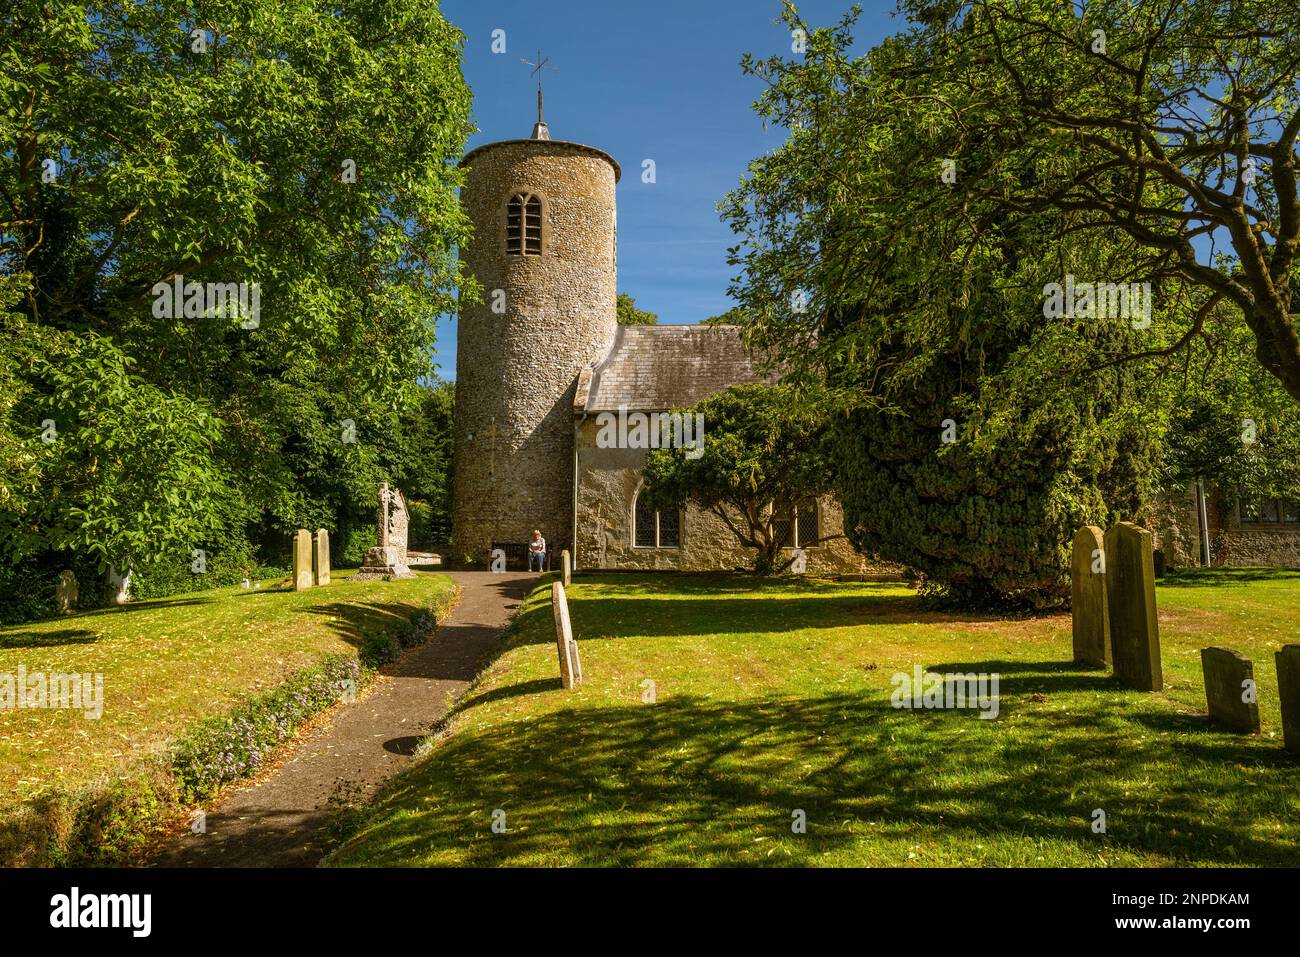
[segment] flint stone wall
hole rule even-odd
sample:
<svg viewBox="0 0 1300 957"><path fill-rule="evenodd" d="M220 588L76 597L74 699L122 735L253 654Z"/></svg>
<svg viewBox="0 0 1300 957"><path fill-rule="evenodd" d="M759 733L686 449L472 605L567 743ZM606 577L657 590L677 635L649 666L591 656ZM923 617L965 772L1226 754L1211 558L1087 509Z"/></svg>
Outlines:
<svg viewBox="0 0 1300 957"><path fill-rule="evenodd" d="M597 421L590 417L582 424L579 454L577 565L579 569L694 570L727 570L752 567L755 550L741 547L724 522L714 514L688 503L683 517L680 548L650 548L633 546L633 514L648 449L597 448ZM898 571L896 567L871 563L843 538L836 538L805 550L808 575L891 573ZM819 533L824 537L843 533L842 506L831 496L819 501Z"/></svg>
<svg viewBox="0 0 1300 957"><path fill-rule="evenodd" d="M484 557L492 540L524 542L535 527L550 541L568 540L573 517L573 399L577 374L608 350L616 329L615 208L616 168L601 151L557 141L511 141L485 147L465 159L469 172L460 200L475 227L474 239L460 251L464 268L482 285L484 302L462 307L458 327L453 504L454 545L458 553ZM515 192L531 192L541 197L543 226L541 256L505 254L506 205ZM505 290L505 313L498 315L492 309L493 289Z"/></svg>

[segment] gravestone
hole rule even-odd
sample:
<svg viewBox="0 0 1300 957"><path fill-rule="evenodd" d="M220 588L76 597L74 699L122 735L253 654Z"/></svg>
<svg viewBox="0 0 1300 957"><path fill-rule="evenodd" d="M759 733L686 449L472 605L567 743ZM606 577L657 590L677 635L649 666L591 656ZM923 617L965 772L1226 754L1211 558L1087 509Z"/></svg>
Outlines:
<svg viewBox="0 0 1300 957"><path fill-rule="evenodd" d="M562 550L561 555L561 564L562 582L565 588L571 587L571 562L570 553L566 550Z"/></svg>
<svg viewBox="0 0 1300 957"><path fill-rule="evenodd" d="M59 574L55 590L55 601L57 612L61 614L72 614L79 596L79 585L75 575L71 570L65 569Z"/></svg>
<svg viewBox="0 0 1300 957"><path fill-rule="evenodd" d="M1284 746L1289 752L1300 753L1300 644L1286 644L1275 655L1282 720Z"/></svg>
<svg viewBox="0 0 1300 957"><path fill-rule="evenodd" d="M329 532L321 527L315 534L313 545L313 572L314 584L318 586L329 584L331 580L330 549Z"/></svg>
<svg viewBox="0 0 1300 957"><path fill-rule="evenodd" d="M552 602L562 686L566 689L571 689L581 681L581 669L578 660L576 643L573 639L566 594L562 583L554 582L552 589Z"/></svg>
<svg viewBox="0 0 1300 957"><path fill-rule="evenodd" d="M293 580L293 590L297 591L312 588L313 580L311 545L311 534L305 529L298 529L294 536L292 558Z"/></svg>
<svg viewBox="0 0 1300 957"><path fill-rule="evenodd" d="M1261 729L1251 661L1235 651L1220 647L1210 647L1201 650L1203 675L1210 721L1231 729L1248 733L1257 733Z"/></svg>
<svg viewBox="0 0 1300 957"><path fill-rule="evenodd" d="M1073 539L1071 591L1072 605L1073 655L1076 664L1092 667L1106 667L1112 656L1107 589L1103 532L1099 527L1086 525L1079 528Z"/></svg>
<svg viewBox="0 0 1300 957"><path fill-rule="evenodd" d="M1125 685L1140 691L1159 691L1163 685L1155 594L1152 537L1150 532L1131 523L1121 522L1111 528L1104 537L1107 583L1107 602L1114 674Z"/></svg>
<svg viewBox="0 0 1300 957"><path fill-rule="evenodd" d="M579 645L575 638L570 637L569 644L571 667L575 685L580 685L583 680L583 675L579 652Z"/></svg>
<svg viewBox="0 0 1300 957"><path fill-rule="evenodd" d="M368 550L362 567L354 579L401 578L415 577L407 563L409 524L409 514L403 496L397 488L382 482L379 488L379 505L377 517L377 545Z"/></svg>

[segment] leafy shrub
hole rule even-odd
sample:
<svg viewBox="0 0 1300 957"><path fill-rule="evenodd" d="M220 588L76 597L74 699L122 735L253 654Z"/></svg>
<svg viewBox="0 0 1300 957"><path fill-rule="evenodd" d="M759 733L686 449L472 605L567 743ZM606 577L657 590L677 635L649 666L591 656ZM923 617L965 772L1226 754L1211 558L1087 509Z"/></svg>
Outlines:
<svg viewBox="0 0 1300 957"><path fill-rule="evenodd" d="M374 523L366 525L353 526L342 530L335 558L338 567L349 568L359 567L363 564L366 553L377 542L377 529Z"/></svg>
<svg viewBox="0 0 1300 957"><path fill-rule="evenodd" d="M362 635L360 655L362 661L367 667L375 668L395 660L400 654L402 650L423 643L431 636L436 627L436 616L430 610L421 610L414 615L410 622L397 631L387 631L369 632Z"/></svg>
<svg viewBox="0 0 1300 957"><path fill-rule="evenodd" d="M410 519L410 524L408 534L411 546L427 546L434 543L434 536L431 523L434 518L434 509L426 502L410 498L407 503Z"/></svg>
<svg viewBox="0 0 1300 957"><path fill-rule="evenodd" d="M54 595L58 573L49 567L0 565L0 613L0 625L17 624L52 616L55 612Z"/></svg>
<svg viewBox="0 0 1300 957"><path fill-rule="evenodd" d="M296 675L279 688L250 700L228 715L206 721L182 740L175 750L172 765L181 799L187 803L213 797L223 784L259 772L274 747L289 738L300 724L357 689L363 680L363 669L357 660L345 655L329 656L319 664Z"/></svg>
<svg viewBox="0 0 1300 957"><path fill-rule="evenodd" d="M77 608L86 609L102 607L109 599L106 577L94 559L87 556L70 556L66 553L46 553L12 564L0 560L0 625L20 624L54 616L57 612L54 599L59 574L65 569L72 570L78 581Z"/></svg>
<svg viewBox="0 0 1300 957"><path fill-rule="evenodd" d="M133 597L141 599L157 599L185 593L235 585L246 579L262 579L283 577L289 574L288 568L260 564L247 542L241 547L226 551L210 551L205 556L206 570L201 575L192 571L192 557L189 552L173 554L160 561L133 570L131 593Z"/></svg>

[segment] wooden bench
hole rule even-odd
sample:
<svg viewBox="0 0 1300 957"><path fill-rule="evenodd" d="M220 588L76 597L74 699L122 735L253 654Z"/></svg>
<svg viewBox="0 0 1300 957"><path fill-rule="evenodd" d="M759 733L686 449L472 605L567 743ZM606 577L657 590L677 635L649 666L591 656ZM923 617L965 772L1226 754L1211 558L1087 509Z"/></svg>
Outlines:
<svg viewBox="0 0 1300 957"><path fill-rule="evenodd" d="M528 570L528 544L517 542L494 542L490 546L491 550L501 549L505 554L507 570ZM568 543L554 543L548 540L546 556L546 571L558 569L560 552L569 548Z"/></svg>

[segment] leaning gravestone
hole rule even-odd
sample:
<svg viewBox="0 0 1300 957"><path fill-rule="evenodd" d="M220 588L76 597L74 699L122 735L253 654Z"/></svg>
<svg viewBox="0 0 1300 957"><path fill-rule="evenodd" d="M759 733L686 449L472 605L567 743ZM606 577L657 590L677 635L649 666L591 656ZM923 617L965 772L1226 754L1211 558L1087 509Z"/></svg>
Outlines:
<svg viewBox="0 0 1300 957"><path fill-rule="evenodd" d="M577 645L573 639L566 594L563 585L559 582L554 582L552 588L552 601L562 686L566 689L571 689L581 681L581 668L578 662Z"/></svg>
<svg viewBox="0 0 1300 957"><path fill-rule="evenodd" d="M56 609L59 614L73 614L79 595L79 585L75 575L71 570L64 569L58 577L55 589L55 601Z"/></svg>
<svg viewBox="0 0 1300 957"><path fill-rule="evenodd" d="M1104 551L1106 559L1107 595L1114 675L1128 686L1141 691L1159 691L1163 685L1155 594L1152 539L1151 533L1131 523L1121 522L1112 527L1104 537Z"/></svg>
<svg viewBox="0 0 1300 957"><path fill-rule="evenodd" d="M314 536L312 558L314 584L318 586L330 584L331 578L329 532L322 528L317 530Z"/></svg>
<svg viewBox="0 0 1300 957"><path fill-rule="evenodd" d="M1221 647L1210 647L1201 650L1201 657L1209 720L1234 730L1250 733L1259 733L1260 724L1252 662L1237 652Z"/></svg>
<svg viewBox="0 0 1300 957"><path fill-rule="evenodd" d="M311 545L311 534L305 529L298 529L294 535L292 560L293 572L293 588L296 591L312 588L313 580Z"/></svg>
<svg viewBox="0 0 1300 957"><path fill-rule="evenodd" d="M354 579L401 578L415 577L407 564L407 554L409 527L409 514L402 495L398 489L383 482L379 488L379 506L377 518L377 546L368 550L362 567Z"/></svg>
<svg viewBox="0 0 1300 957"><path fill-rule="evenodd" d="M570 553L566 550L562 550L561 555L561 570L562 582L565 588L571 587L571 560Z"/></svg>
<svg viewBox="0 0 1300 957"><path fill-rule="evenodd" d="M1111 660L1111 638L1108 607L1104 542L1102 528L1086 525L1079 528L1073 539L1071 591L1072 605L1073 657L1077 664L1093 667L1105 667Z"/></svg>
<svg viewBox="0 0 1300 957"><path fill-rule="evenodd" d="M1289 752L1300 753L1300 644L1286 644L1278 651L1275 657L1282 719L1284 746Z"/></svg>

